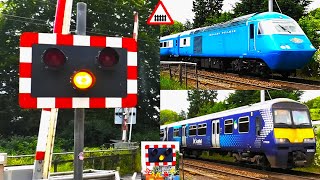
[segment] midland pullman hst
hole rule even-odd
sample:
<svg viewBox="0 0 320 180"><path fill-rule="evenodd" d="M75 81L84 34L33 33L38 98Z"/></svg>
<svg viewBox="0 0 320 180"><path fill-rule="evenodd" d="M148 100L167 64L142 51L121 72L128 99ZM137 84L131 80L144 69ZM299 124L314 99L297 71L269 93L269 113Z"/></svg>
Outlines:
<svg viewBox="0 0 320 180"><path fill-rule="evenodd" d="M227 22L204 27L166 36L160 38L160 56L161 60L196 62L202 68L218 69L223 71L230 70L240 73L252 73L259 74L266 76L274 72L281 73L285 78L297 70L303 68L311 59L316 50L308 38L295 20L286 15L274 12L266 12L252 14L236 18Z"/></svg>
<svg viewBox="0 0 320 180"><path fill-rule="evenodd" d="M161 126L160 129L161 139L164 141L179 141L181 150L187 155L200 156L203 151L215 152L232 155L237 162L246 162L256 164L260 166L267 167L288 169L296 167L301 167L310 165L313 161L316 148L315 137L311 122L308 108L304 105L290 99L280 98L225 111L206 115Z"/></svg>

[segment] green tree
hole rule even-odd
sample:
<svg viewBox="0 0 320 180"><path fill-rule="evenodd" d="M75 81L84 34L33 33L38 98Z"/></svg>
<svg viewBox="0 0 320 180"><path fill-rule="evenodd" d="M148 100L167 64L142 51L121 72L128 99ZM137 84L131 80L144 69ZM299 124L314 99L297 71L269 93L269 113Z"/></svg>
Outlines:
<svg viewBox="0 0 320 180"><path fill-rule="evenodd" d="M193 24L188 18L187 20L184 24L184 28L186 31L189 30L193 29Z"/></svg>
<svg viewBox="0 0 320 180"><path fill-rule="evenodd" d="M208 114L213 113L224 111L228 109L229 109L229 107L227 103L225 102L227 101L220 101L222 102L217 102L212 105L212 103L208 103L201 107L198 114L199 116Z"/></svg>
<svg viewBox="0 0 320 180"><path fill-rule="evenodd" d="M320 120L320 97L317 97L313 99L306 102L305 103L308 107L310 111L311 119L314 120Z"/></svg>
<svg viewBox="0 0 320 180"><path fill-rule="evenodd" d="M282 13L287 15L291 17L297 21L304 15L308 5L311 3L311 0L277 0L277 1L282 12ZM240 16L258 12L264 12L268 11L268 1L266 0L241 0L235 4L234 11L235 15L239 17ZM280 12L275 2L274 5L273 10L276 12Z"/></svg>
<svg viewBox="0 0 320 180"><path fill-rule="evenodd" d="M51 1L27 0L8 0L0 3L0 96L0 134L5 137L15 135L37 135L40 117L40 110L22 110L18 105L18 81L19 35L23 32L29 31L44 32L52 32L55 13L55 3ZM138 46L139 65L138 90L137 123L133 132L145 132L144 129L154 130L158 130L159 126L159 113L158 109L160 100L159 93L159 60L159 49L158 38L160 31L160 27L149 26L145 23L140 23L139 29ZM87 35L114 36L132 37L134 17L133 18L133 11L139 12L139 16L140 22L145 22L151 13L157 1L155 0L145 2L144 0L119 0L106 3L106 0L98 0L94 1L86 1L88 10L87 15ZM121 133L115 133L120 131L120 126L113 125L114 109L102 110L91 109L86 111L86 135L85 144L96 145L107 142L111 139L116 139L121 137ZM59 113L57 129L57 137L73 139L73 110L60 110ZM71 29L73 34L75 30L75 26L76 10L74 9L72 14ZM75 5L80 0L74 0Z"/></svg>
<svg viewBox="0 0 320 180"><path fill-rule="evenodd" d="M161 110L160 113L160 123L161 125L166 124L172 123L175 122L182 120L181 119L178 114L177 112L170 110Z"/></svg>
<svg viewBox="0 0 320 180"><path fill-rule="evenodd" d="M320 47L320 33L319 35L320 29L320 8L319 8L310 12L299 20L299 24L310 40L314 46L316 48ZM307 66L302 69L302 72L307 75L315 76L319 76L320 70L319 66L320 62L320 52L318 49L318 51L313 57L312 61Z"/></svg>
<svg viewBox="0 0 320 180"><path fill-rule="evenodd" d="M228 104L229 102L229 107L232 108L243 106L260 102L260 91L251 90L247 91L236 90L235 93L230 94L228 98L227 99ZM299 100L301 96L303 93L303 91L295 90L280 90L282 91L276 90L270 90L267 92L266 90L266 96L265 94L266 100L270 100L270 97L273 99L278 98L289 98L295 100ZM269 92L270 96L268 95Z"/></svg>
<svg viewBox="0 0 320 180"><path fill-rule="evenodd" d="M223 4L223 0L194 0L193 3L193 8L192 10L195 14L194 22L193 27L196 28L201 27L205 24L207 17L217 17L217 15L220 15Z"/></svg>
<svg viewBox="0 0 320 180"><path fill-rule="evenodd" d="M180 114L179 112L179 118L180 120L184 120L187 119L187 114L184 110L181 110Z"/></svg>
<svg viewBox="0 0 320 180"><path fill-rule="evenodd" d="M207 18L205 24L207 26L208 26L219 23L225 22L230 20L234 18L234 14L230 12L224 12L219 15L212 16Z"/></svg>
<svg viewBox="0 0 320 180"><path fill-rule="evenodd" d="M213 106L217 96L217 91L211 90L191 90L193 91L188 91L188 99L187 99L190 103L190 105L188 109L188 118L191 118L199 116L200 110L203 106Z"/></svg>
<svg viewBox="0 0 320 180"><path fill-rule="evenodd" d="M185 30L184 27L184 25L180 22L176 21L175 20L173 25L161 25L160 28L160 36L164 36L172 34L175 34L181 32Z"/></svg>

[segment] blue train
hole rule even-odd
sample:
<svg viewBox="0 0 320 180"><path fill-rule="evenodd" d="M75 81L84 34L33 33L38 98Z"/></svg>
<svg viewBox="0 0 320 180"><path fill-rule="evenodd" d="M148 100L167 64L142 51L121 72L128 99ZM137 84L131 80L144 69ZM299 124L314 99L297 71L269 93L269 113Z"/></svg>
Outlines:
<svg viewBox="0 0 320 180"><path fill-rule="evenodd" d="M304 105L290 99L280 98L217 113L210 114L166 125L160 126L160 136L162 141L179 141L181 150L187 155L192 155L198 157L204 151L209 151L209 153L217 152L223 154L228 154L234 157L237 162L246 162L256 164L260 166L267 167L289 169L295 167L309 166L312 163L316 149L315 137L311 122L308 108Z"/></svg>
<svg viewBox="0 0 320 180"><path fill-rule="evenodd" d="M200 67L207 68L214 68L224 70L232 70L239 73L250 72L267 75L273 72L278 72L284 76L288 76L292 73L306 65L311 59L316 50L296 21L286 15L275 12L266 12L262 13L257 13L239 17L227 22L218 24L211 26L195 29L163 37L160 38L160 54L161 60L173 60L197 62Z"/></svg>

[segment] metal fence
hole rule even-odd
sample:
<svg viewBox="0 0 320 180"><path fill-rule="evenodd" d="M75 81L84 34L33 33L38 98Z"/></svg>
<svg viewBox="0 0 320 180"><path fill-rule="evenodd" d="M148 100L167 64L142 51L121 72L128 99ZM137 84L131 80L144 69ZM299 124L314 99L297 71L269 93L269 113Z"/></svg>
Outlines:
<svg viewBox="0 0 320 180"><path fill-rule="evenodd" d="M88 169L107 170L115 169L119 170L121 174L131 173L135 171L138 167L136 167L140 160L136 158L139 153L139 149L135 147L128 149L116 149L106 150L88 151L84 151L85 158L84 159L84 169ZM73 152L65 152L61 153L53 153L51 168L51 172L57 172L68 171L73 170ZM34 163L34 159L35 155L19 155L17 156L8 156L8 166L31 165Z"/></svg>

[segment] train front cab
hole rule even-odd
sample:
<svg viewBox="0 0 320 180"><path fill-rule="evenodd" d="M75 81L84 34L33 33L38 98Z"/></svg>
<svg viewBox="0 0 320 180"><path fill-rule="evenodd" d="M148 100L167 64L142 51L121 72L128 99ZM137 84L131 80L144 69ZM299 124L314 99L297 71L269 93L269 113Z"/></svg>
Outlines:
<svg viewBox="0 0 320 180"><path fill-rule="evenodd" d="M273 144L269 150L266 154L271 167L278 168L288 168L308 166L312 163L316 148L315 137L311 123L308 108L304 105L298 103L288 102L283 102L279 103L272 104L272 110L274 126L274 141L269 143Z"/></svg>
<svg viewBox="0 0 320 180"><path fill-rule="evenodd" d="M268 66L271 70L281 72L293 72L297 69L301 68L308 63L311 59L316 50L313 46L310 41L305 34L296 21L289 17L285 15L278 13L262 13L252 17L250 21L248 21L249 44L248 45L248 55L254 58L261 58Z"/></svg>

